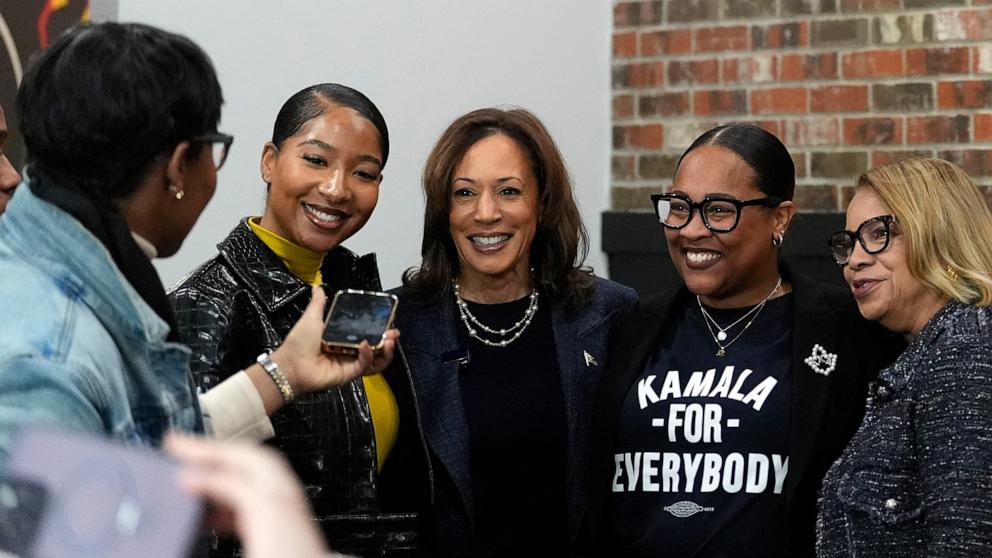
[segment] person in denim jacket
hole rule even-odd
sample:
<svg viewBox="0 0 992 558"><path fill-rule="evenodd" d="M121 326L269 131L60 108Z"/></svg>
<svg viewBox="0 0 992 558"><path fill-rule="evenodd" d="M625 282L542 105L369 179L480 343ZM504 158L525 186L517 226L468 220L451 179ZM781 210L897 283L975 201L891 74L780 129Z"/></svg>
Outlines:
<svg viewBox="0 0 992 558"><path fill-rule="evenodd" d="M992 307L992 216L981 193L959 167L939 159L908 159L874 168L861 176L847 212L847 230L833 234L829 243L864 317L905 336L911 343L891 367L884 369L869 390L868 407L860 429L825 478L820 497L817 550L819 556L899 557L992 556Z"/></svg>
<svg viewBox="0 0 992 558"><path fill-rule="evenodd" d="M214 192L219 168L233 139L216 131L223 94L206 53L186 38L139 24L104 23L77 27L53 43L29 68L16 98L21 129L29 153L27 179L0 219L0 305L5 315L0 328L0 462L16 429L26 423L50 423L72 430L99 434L130 444L157 446L168 429L261 437L272 428L265 417L295 395L350 380L374 366L381 370L390 360L395 333L378 358L365 346L356 361L332 360L321 355L319 342L324 295L318 292L293 334L261 364L250 366L227 385L198 398L188 369L189 349L177 343L171 307L149 258L175 254Z"/></svg>

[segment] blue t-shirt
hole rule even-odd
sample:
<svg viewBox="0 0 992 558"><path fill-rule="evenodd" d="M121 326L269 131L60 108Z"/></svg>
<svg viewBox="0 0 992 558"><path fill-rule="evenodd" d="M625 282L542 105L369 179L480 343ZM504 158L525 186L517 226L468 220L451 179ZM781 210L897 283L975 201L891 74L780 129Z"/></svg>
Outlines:
<svg viewBox="0 0 992 558"><path fill-rule="evenodd" d="M627 394L621 408L614 454L615 467L609 501L609 527L619 555L698 557L747 556L752 558L784 556L784 485L788 472L788 448L791 407L792 294L769 301L744 331L748 318L729 330L724 346L742 332L722 357L697 305L686 306ZM722 311L706 308L719 325L727 326L752 308Z"/></svg>

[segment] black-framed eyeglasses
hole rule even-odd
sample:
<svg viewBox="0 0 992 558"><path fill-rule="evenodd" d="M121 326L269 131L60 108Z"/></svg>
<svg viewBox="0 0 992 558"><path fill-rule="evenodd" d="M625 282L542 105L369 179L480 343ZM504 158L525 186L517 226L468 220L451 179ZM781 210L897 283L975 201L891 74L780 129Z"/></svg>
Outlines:
<svg viewBox="0 0 992 558"><path fill-rule="evenodd" d="M211 154L216 170L220 170L227 158L230 148L235 138L231 135L220 133L211 133L209 134L203 134L189 139L189 143L208 143L211 147Z"/></svg>
<svg viewBox="0 0 992 558"><path fill-rule="evenodd" d="M865 252L869 254L876 254L885 250L889 245L892 234L892 225L896 220L893 215L882 215L867 220L860 224L855 232L845 230L839 231L830 236L828 242L831 253L838 265L843 266L847 264L853 252L856 242L860 243Z"/></svg>
<svg viewBox="0 0 992 558"><path fill-rule="evenodd" d="M713 232L724 233L734 230L739 223L741 213L744 207L753 206L775 207L782 203L783 199L772 196L748 200L740 200L724 197L707 197L699 203L694 202L687 196L675 193L651 194L652 204L660 223L670 229L680 229L684 227L691 221L694 211L698 209L702 218L704 225Z"/></svg>

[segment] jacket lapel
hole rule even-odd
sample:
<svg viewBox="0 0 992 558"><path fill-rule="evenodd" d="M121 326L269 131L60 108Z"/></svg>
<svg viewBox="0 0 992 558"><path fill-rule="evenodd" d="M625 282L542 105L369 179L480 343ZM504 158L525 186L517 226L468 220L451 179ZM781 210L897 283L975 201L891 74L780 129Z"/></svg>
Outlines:
<svg viewBox="0 0 992 558"><path fill-rule="evenodd" d="M589 454L590 404L601 376L605 354L598 354L605 348L610 316L604 316L590 308L586 308L574 315L566 315L559 306L552 309L552 324L560 372L568 432L566 443L567 494L569 510L584 509L587 498L581 491L586 490L588 475L588 466L583 457ZM577 534L581 517L569 513L569 533L574 538Z"/></svg>
<svg viewBox="0 0 992 558"><path fill-rule="evenodd" d="M789 432L789 472L785 486L785 495L790 499L805 470L818 437L825 412L833 374L842 373L835 370L828 375L818 373L804 361L812 354L814 345L819 345L830 353L838 353L838 336L842 314L839 310L830 306L822 291L814 282L796 276L793 285L795 311L793 321L793 343L792 417ZM842 354L839 364L845 365Z"/></svg>
<svg viewBox="0 0 992 558"><path fill-rule="evenodd" d="M457 358L463 354L458 341L453 303L446 296L443 301L435 305L408 310L408 319L404 320L403 328L415 331L430 331L430 334L418 336L416 343L404 343L404 350L411 370L419 371L414 380L421 402L424 433L430 448L449 473L462 499L470 521L474 522L474 506L471 487L469 440L468 428L459 386L459 370L461 363Z"/></svg>

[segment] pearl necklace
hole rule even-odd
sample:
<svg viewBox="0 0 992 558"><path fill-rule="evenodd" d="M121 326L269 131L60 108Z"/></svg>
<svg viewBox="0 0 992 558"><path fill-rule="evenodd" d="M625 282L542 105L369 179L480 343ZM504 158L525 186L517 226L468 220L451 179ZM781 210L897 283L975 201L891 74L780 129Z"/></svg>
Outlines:
<svg viewBox="0 0 992 558"><path fill-rule="evenodd" d="M699 307L704 318L707 328L718 348L716 352L716 356L721 357L725 355L728 347L740 338L749 327L766 304L779 289L782 283L782 278L779 277L775 286L772 290L760 303L729 325L725 327L721 327L702 305L699 295L696 296ZM722 342L726 340L728 336L726 332L750 316L750 320L745 325L741 331L731 340L724 345ZM717 331L714 331L714 326Z"/></svg>
<svg viewBox="0 0 992 558"><path fill-rule="evenodd" d="M454 283L454 294L459 314L470 336L488 346L495 347L505 347L520 337L536 315L538 308L538 293L535 287L529 294L529 304L522 318L515 323L512 327L499 329L491 328L480 322L470 311L467 304L461 296L460 286L457 279ZM488 334L503 339L496 341L491 340L481 337L473 324Z"/></svg>

